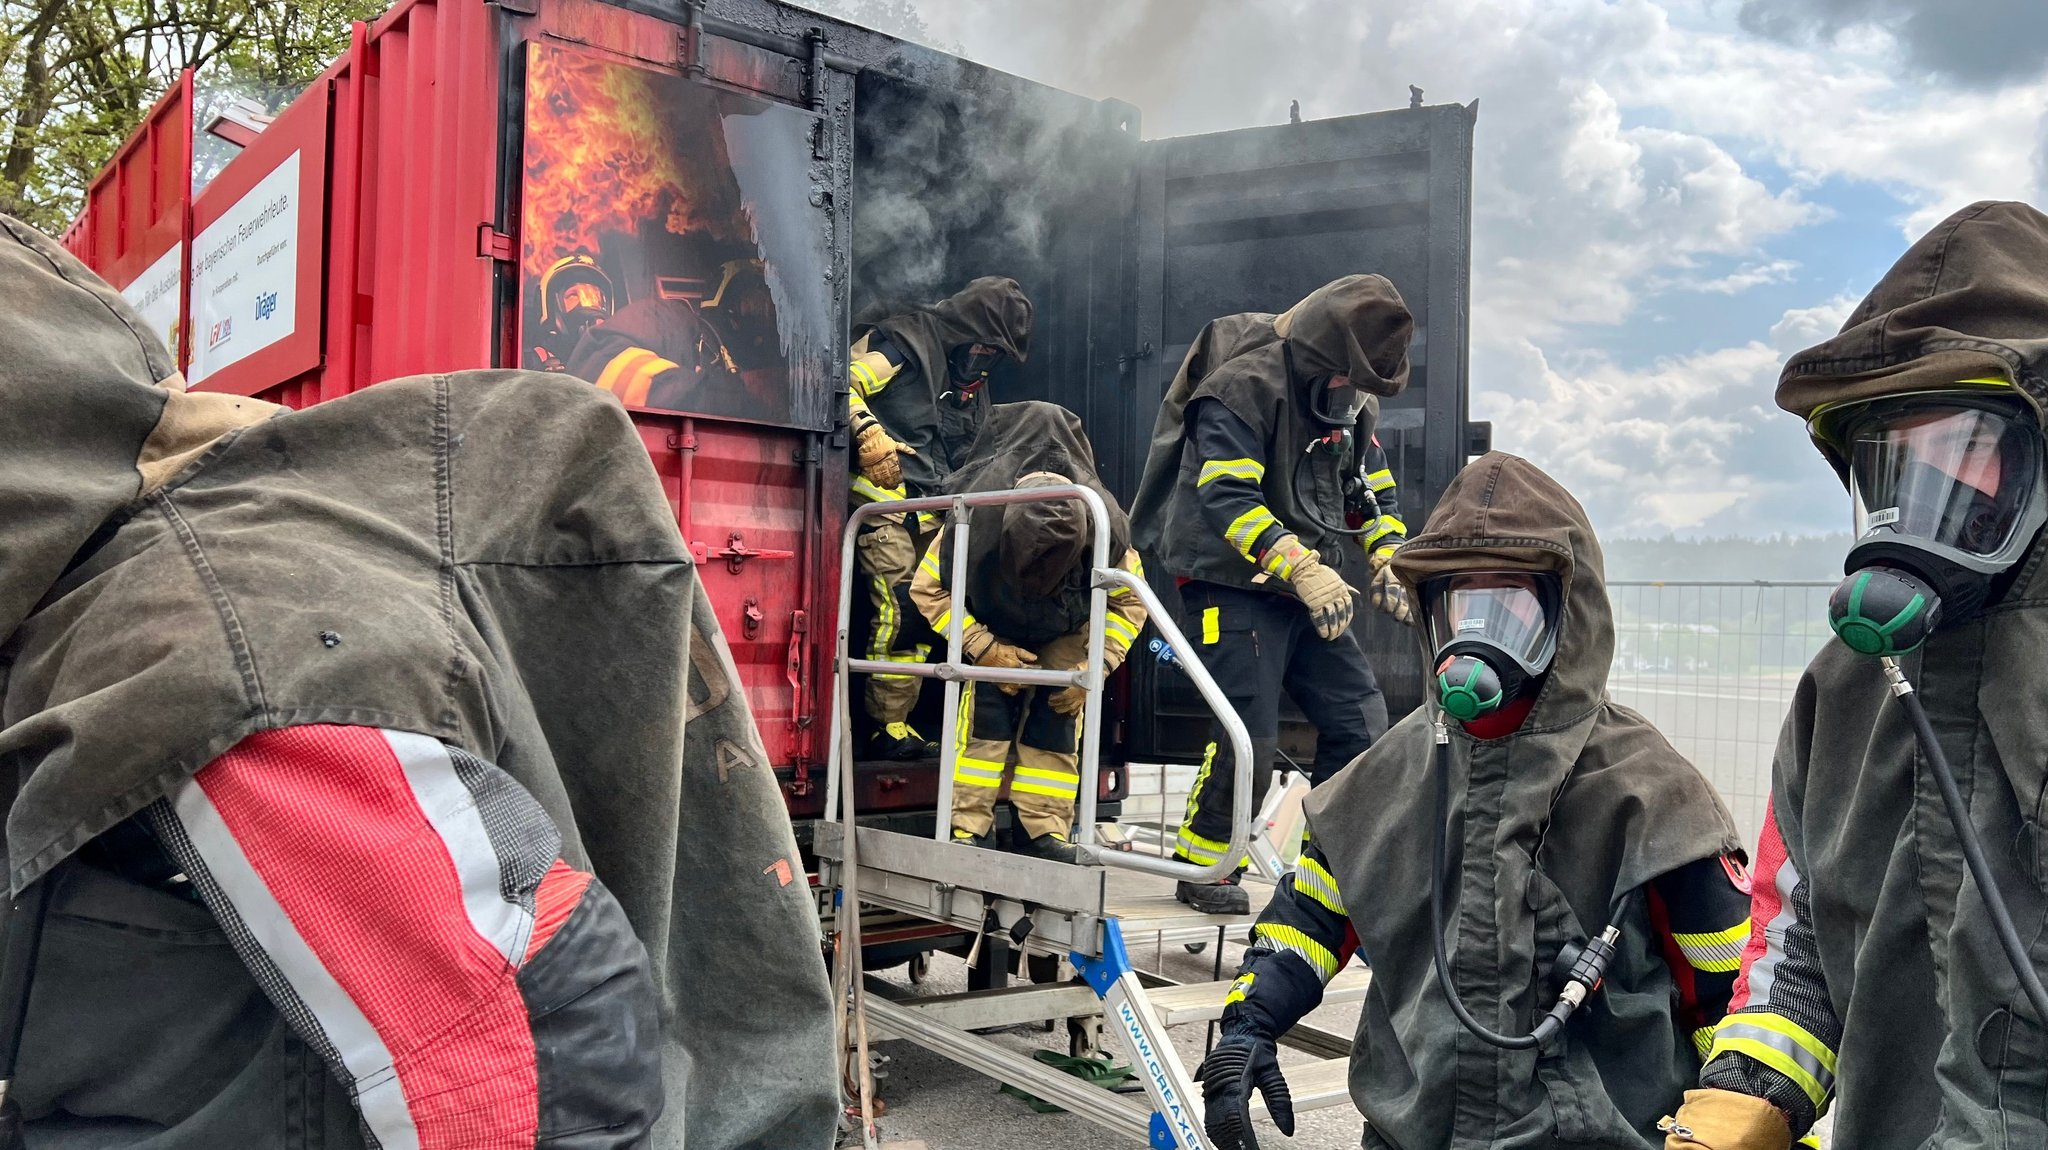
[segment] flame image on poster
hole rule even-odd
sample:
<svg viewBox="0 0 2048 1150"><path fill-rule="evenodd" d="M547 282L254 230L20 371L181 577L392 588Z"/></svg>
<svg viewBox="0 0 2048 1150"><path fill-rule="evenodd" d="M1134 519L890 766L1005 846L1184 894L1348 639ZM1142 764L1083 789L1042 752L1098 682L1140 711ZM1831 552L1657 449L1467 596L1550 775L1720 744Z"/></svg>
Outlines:
<svg viewBox="0 0 2048 1150"><path fill-rule="evenodd" d="M823 288L830 256L807 196L810 119L806 113L555 45L535 44L529 50L522 215L522 366L576 375L617 394L628 406L778 424L810 424L823 413L831 297Z"/></svg>

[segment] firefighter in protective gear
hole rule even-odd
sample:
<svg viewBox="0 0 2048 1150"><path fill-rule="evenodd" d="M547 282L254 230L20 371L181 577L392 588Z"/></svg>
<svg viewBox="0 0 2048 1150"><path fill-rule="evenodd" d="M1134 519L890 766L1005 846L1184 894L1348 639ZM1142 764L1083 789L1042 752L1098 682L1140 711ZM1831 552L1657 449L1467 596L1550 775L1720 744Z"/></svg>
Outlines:
<svg viewBox="0 0 2048 1150"><path fill-rule="evenodd" d="M652 296L634 302L585 330L569 360L569 372L619 397L627 406L682 410L703 409L701 397L747 387L739 368L719 335L690 301Z"/></svg>
<svg viewBox="0 0 2048 1150"><path fill-rule="evenodd" d="M580 252L558 259L542 276L540 288L541 313L538 326L541 342L532 349L544 370L551 372L568 372L571 368L564 357L573 354L583 334L610 317L613 305L613 291L610 278L587 252Z"/></svg>
<svg viewBox="0 0 2048 1150"><path fill-rule="evenodd" d="M1251 730L1256 793L1267 789L1278 744L1281 691L1297 702L1319 734L1310 783L1320 783L1366 748L1387 725L1386 705L1352 626L1354 586L1340 568L1364 561L1383 566L1404 535L1393 477L1373 434L1378 397L1396 395L1407 383L1412 317L1392 285L1380 276L1354 275L1329 283L1280 316L1252 313L1217 319L1196 338L1160 410L1132 520L1138 544L1180 582L1188 629L1204 661ZM1176 843L1176 858L1203 864L1217 863L1228 846L1234 767L1214 730ZM1179 884L1178 897L1209 913L1244 914L1250 899L1233 875L1214 885ZM1407 610L1397 594L1373 597L1391 613Z"/></svg>
<svg viewBox="0 0 2048 1150"><path fill-rule="evenodd" d="M12 891L52 883L11 1101L26 1111L29 1143L87 1147L580 1146L829 1147L837 1113L830 1000L807 894L794 837L734 667L645 450L618 401L561 375L491 370L395 380L296 412L240 396L182 392L170 356L120 296L44 235L0 216L0 548L0 759L8 773L6 844ZM746 997L699 992L747 981Z"/></svg>
<svg viewBox="0 0 2048 1150"><path fill-rule="evenodd" d="M942 494L948 476L967 462L990 408L988 376L1004 357L1022 363L1028 355L1033 306L1014 279L979 277L949 299L857 326L850 368L849 427L854 443L853 503L885 502ZM866 521L855 547L874 613L866 657L879 662L924 662L931 646L908 595L911 578L936 520L924 515L909 521L900 513ZM936 753L937 747L908 725L923 680L909 675L869 675L865 697L867 712L876 724L871 751L877 758L910 760Z"/></svg>
<svg viewBox="0 0 2048 1150"><path fill-rule="evenodd" d="M1429 619L1424 647L1437 674L1462 659L1502 670L1497 704L1449 725L1444 802L1433 806L1434 707L1412 713L1306 801L1309 835L1299 864L1258 919L1242 969L1226 999L1221 1042L1202 1069L1208 1127L1219 1150L1236 1150L1242 1140L1246 1064L1256 1085L1276 1040L1320 1001L1324 988L1355 952L1369 956L1373 974L1354 1045L1349 1092L1367 1121L1363 1145L1414 1150L1655 1146L1656 1124L1693 1080L1709 1033L1727 1005L1750 909L1733 823L1710 785L1649 723L1605 694L1614 637L1598 542L1578 502L1526 460L1494 452L1470 464L1449 486L1422 533L1398 550L1391 567ZM1602 985L1545 1049L1502 1049L1461 1024L1435 966L1432 900L1440 900L1450 981L1459 1001L1490 1029L1525 1036L1556 998L1572 949L1612 922L1621 938ZM1277 1070L1264 1074L1268 1110L1284 1131L1281 1083ZM1442 860L1432 860L1443 820Z"/></svg>
<svg viewBox="0 0 2048 1150"><path fill-rule="evenodd" d="M976 508L970 520L967 584L963 603L952 585L950 529L939 532L922 559L911 590L912 599L943 643L955 609L963 611L963 652L981 666L1079 669L1086 663L1093 531L1084 504L1070 498ZM975 846L992 846L996 799L1008 773L1010 800L1017 813L1022 851L1066 863L1076 858L1068 839L1080 784L1078 754L1085 691L969 682L963 688L952 779L952 837ZM948 486L956 493L1079 484L1095 490L1110 514L1110 553L1124 570L1143 575L1138 553L1129 546L1128 520L1095 471L1093 452L1076 415L1052 403L1029 402L994 406L974 459ZM1119 667L1145 625L1146 608L1126 587L1108 593L1104 637L1104 676Z"/></svg>
<svg viewBox="0 0 2048 1150"><path fill-rule="evenodd" d="M1733 1011L1720 1028L1696 1090L1672 1118L1667 1147L1712 1150L1783 1150L1840 1097L1831 1142L1861 1150L2048 1145L2048 1039L1995 935L1993 896L1970 875L1933 771L1879 662L1886 637L1857 631L1844 616L1840 634L1807 667L1779 739L1754 888L1753 922ZM2048 582L2040 533L2042 411L2048 403L2048 217L2024 204L1981 202L1958 211L1909 248L1829 340L1790 357L1778 381L1778 405L1807 420L1817 446L1850 487L1859 534L1845 587L1903 574L1941 599L1917 649L1896 655L1958 780L1997 892L2040 974L2048 975L2041 925L2048 917L2048 837L2040 803L2048 773ZM1885 622L1913 623L1903 610Z"/></svg>

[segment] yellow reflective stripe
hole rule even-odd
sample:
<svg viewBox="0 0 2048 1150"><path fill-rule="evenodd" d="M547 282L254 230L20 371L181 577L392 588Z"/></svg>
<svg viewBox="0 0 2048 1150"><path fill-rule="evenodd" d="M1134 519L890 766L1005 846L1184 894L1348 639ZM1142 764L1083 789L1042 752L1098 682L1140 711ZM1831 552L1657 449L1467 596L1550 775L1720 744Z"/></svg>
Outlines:
<svg viewBox="0 0 2048 1150"><path fill-rule="evenodd" d="M1123 598L1131 596L1134 592L1127 586L1119 585L1112 588L1107 591L1108 596L1114 598Z"/></svg>
<svg viewBox="0 0 2048 1150"><path fill-rule="evenodd" d="M950 608L929 623L932 630L943 635L947 632L950 621Z"/></svg>
<svg viewBox="0 0 2048 1150"><path fill-rule="evenodd" d="M1218 843L1194 834L1190 831L1183 829L1178 836L1176 844L1176 855L1205 866L1219 862L1228 848L1228 843Z"/></svg>
<svg viewBox="0 0 2048 1150"><path fill-rule="evenodd" d="M938 555L935 549L928 549L924 554L920 562L919 569L928 574L935 580L941 577L941 570Z"/></svg>
<svg viewBox="0 0 2048 1150"><path fill-rule="evenodd" d="M609 389L618 394L627 405L644 406L655 378L664 372L677 369L680 365L640 348L645 355L629 364L621 364L629 353L623 353L608 365L604 374L614 378Z"/></svg>
<svg viewBox="0 0 2048 1150"><path fill-rule="evenodd" d="M1033 778L1078 784L1079 778L1077 771L1054 768L1025 766L1020 764L1015 769L1016 776L1022 778Z"/></svg>
<svg viewBox="0 0 2048 1150"><path fill-rule="evenodd" d="M1105 614L1106 639L1118 640L1123 648L1128 648L1138 637L1139 629L1127 619L1113 613Z"/></svg>
<svg viewBox="0 0 2048 1150"><path fill-rule="evenodd" d="M1694 1046L1702 1064L1709 1060L1714 1036L1714 1026L1696 1028L1691 1035Z"/></svg>
<svg viewBox="0 0 2048 1150"><path fill-rule="evenodd" d="M1271 949L1295 953L1309 963L1319 974L1326 985L1337 973L1338 965L1334 954L1327 948L1297 928L1276 923L1260 922L1253 928L1254 944L1267 943Z"/></svg>
<svg viewBox="0 0 2048 1150"><path fill-rule="evenodd" d="M1018 779L1012 779L1011 792L1036 794L1058 799L1072 800L1078 797L1078 784L1064 787L1028 782Z"/></svg>
<svg viewBox="0 0 2048 1150"><path fill-rule="evenodd" d="M1836 1053L1800 1025L1779 1015L1759 1011L1729 1015L1716 1026L1709 1060L1728 1052L1739 1052L1786 1076L1800 1086L1818 1108L1833 1089Z"/></svg>
<svg viewBox="0 0 2048 1150"><path fill-rule="evenodd" d="M892 585L879 575L871 578L877 614L868 653L870 660L889 660L891 656L890 650L898 629L898 610Z"/></svg>
<svg viewBox="0 0 2048 1150"><path fill-rule="evenodd" d="M1751 934L1751 924L1747 920L1719 932L1697 933L1673 932L1673 937L1687 960L1696 969L1711 973L1729 973L1740 969L1742 951Z"/></svg>
<svg viewBox="0 0 2048 1150"><path fill-rule="evenodd" d="M1382 469L1369 473L1366 477L1366 481L1371 490L1375 492L1380 492L1395 486L1395 480L1390 469Z"/></svg>
<svg viewBox="0 0 2048 1150"><path fill-rule="evenodd" d="M1134 550L1130 554L1130 566L1127 568L1131 573L1142 577L1145 573L1141 557Z"/></svg>
<svg viewBox="0 0 2048 1150"><path fill-rule="evenodd" d="M622 384L641 363L659 358L653 351L644 348L632 347L621 352L609 361L595 382L599 388L624 397L625 391Z"/></svg>
<svg viewBox="0 0 2048 1150"><path fill-rule="evenodd" d="M1002 765L988 761L962 758L956 761L953 773L954 783L988 787L1000 787L1003 776Z"/></svg>
<svg viewBox="0 0 2048 1150"><path fill-rule="evenodd" d="M1279 548L1276 547L1267 551L1262 558L1261 568L1282 579L1291 581L1296 567L1295 558Z"/></svg>
<svg viewBox="0 0 2048 1150"><path fill-rule="evenodd" d="M1396 517L1383 515L1377 519L1372 530L1364 539L1365 549L1369 552L1375 549L1381 541L1392 535L1405 535L1405 525Z"/></svg>
<svg viewBox="0 0 2048 1150"><path fill-rule="evenodd" d="M871 501L885 501L902 500L908 497L903 485L899 484L892 488L883 488L862 476L856 475L852 482L852 489L854 493Z"/></svg>
<svg viewBox="0 0 2048 1150"><path fill-rule="evenodd" d="M1213 645L1220 641L1220 607L1209 607L1204 609L1201 617L1202 629L1202 644ZM1215 746L1211 744L1212 754Z"/></svg>
<svg viewBox="0 0 2048 1150"><path fill-rule="evenodd" d="M1294 888L1296 892L1307 896L1339 916L1349 917L1343 904L1334 877L1314 858L1304 855L1300 861L1300 866L1293 875Z"/></svg>
<svg viewBox="0 0 2048 1150"><path fill-rule="evenodd" d="M1811 1150L1820 1150L1821 1146L1818 1134L1811 1132L1798 1140L1794 1145Z"/></svg>
<svg viewBox="0 0 2048 1150"><path fill-rule="evenodd" d="M1265 472L1265 464L1247 457L1229 460L1203 462L1196 486L1203 486L1215 479L1223 477L1241 478L1257 482L1261 481Z"/></svg>
<svg viewBox="0 0 2048 1150"><path fill-rule="evenodd" d="M871 396L883 389L884 383L870 367L860 361L854 361L850 366L853 387L856 392L864 397Z"/></svg>
<svg viewBox="0 0 2048 1150"><path fill-rule="evenodd" d="M1239 975L1233 983L1224 1002L1225 1007L1237 1002L1244 1001L1248 992L1253 988L1257 972L1246 972Z"/></svg>
<svg viewBox="0 0 2048 1150"><path fill-rule="evenodd" d="M1277 523L1276 517L1263 505L1258 505L1236 518L1225 531L1225 538L1248 560L1252 560L1252 544L1267 528Z"/></svg>

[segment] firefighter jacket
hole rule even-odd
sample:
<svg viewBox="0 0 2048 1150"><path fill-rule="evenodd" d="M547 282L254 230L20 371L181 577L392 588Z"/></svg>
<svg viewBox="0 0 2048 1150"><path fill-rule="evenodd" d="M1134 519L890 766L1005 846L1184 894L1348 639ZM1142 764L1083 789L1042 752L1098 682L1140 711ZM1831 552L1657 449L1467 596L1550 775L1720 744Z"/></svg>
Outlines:
<svg viewBox="0 0 2048 1150"><path fill-rule="evenodd" d="M2048 1042L2003 954L1932 775L1876 661L1830 640L1799 683L1776 750L1769 813L1758 852L1753 921L1734 1012L1721 1027L1703 1084L1767 1097L1789 1113L1796 1134L1838 1096L1833 1144L1868 1150L2048 1145ZM1962 379L2007 378L2038 412L2048 405L2048 216L2015 203L1977 203L1956 213L1911 247L1856 309L1837 336L1788 360L1776 393L1780 406L1804 418L1823 403L1942 388ZM1947 754L1993 873L2038 970L2048 973L2048 825L2042 810L2048 772L2048 573L2038 539L2020 565L2011 588L1974 622L1938 631L1902 663Z"/></svg>
<svg viewBox="0 0 2048 1150"><path fill-rule="evenodd" d="M660 998L669 1098L656 1146L828 1147L837 1111L831 1011L815 921L790 825L732 661L649 459L619 401L571 378L516 371L479 371L392 381L302 411L169 389L171 359L121 297L45 236L3 216L0 223L0 553L0 776L9 788L5 839L11 889L18 891L257 731L310 724L375 726L426 735L503 768L543 805L562 832L562 856L613 891L646 947ZM748 994L704 994L704 987L744 986Z"/></svg>
<svg viewBox="0 0 2048 1150"><path fill-rule="evenodd" d="M1092 531L1087 512L1078 500L1064 502L983 506L970 511L967 568L967 622L980 622L1002 641L1033 650L1061 636L1084 631L1088 621ZM1075 414L1050 402L1034 401L994 405L970 463L952 476L947 486L950 494L1012 490L1026 477L1056 476L1095 490L1109 517L1109 555L1119 567L1143 575L1142 565L1129 544L1129 523L1116 499L1101 481L1090 444ZM911 596L935 631L945 634L953 598L951 528L941 533L922 559ZM1117 668L1142 629L1147 614L1139 598L1126 588L1113 588L1105 624L1106 671Z"/></svg>
<svg viewBox="0 0 2048 1150"><path fill-rule="evenodd" d="M1641 716L1608 700L1605 683L1615 641L1598 542L1582 509L1567 492L1524 460L1496 452L1475 461L1452 481L1423 532L1396 552L1391 567L1413 595L1427 577L1477 569L1549 570L1562 580L1563 601L1555 659L1522 726L1506 738L1480 740L1454 725L1450 733L1451 804L1445 913L1454 982L1467 1007L1497 1033L1527 1034L1556 1000L1559 950L1601 931L1622 907L1621 940L1603 985L1545 1052L1499 1050L1466 1031L1456 1019L1433 970L1430 901L1436 747L1428 709L1414 711L1308 798L1305 813L1322 866L1297 872L1295 889L1325 881L1334 906L1369 891L1370 912L1348 918L1373 972L1350 1064L1350 1093L1368 1122L1365 1146L1425 1150L1453 1147L1644 1147L1661 1144L1654 1125L1696 1080L1699 1057L1690 1020L1673 1009L1686 978L1717 958L1725 971L1729 907L1692 917L1714 938L1689 940L1703 961L1675 962L1665 953L1656 897L1622 897L1698 880L1696 864L1738 851L1733 823L1709 783ZM1325 977L1328 930L1307 963Z"/></svg>
<svg viewBox="0 0 2048 1150"><path fill-rule="evenodd" d="M616 395L627 405L688 410L692 396L745 388L746 384L724 343L688 301L650 297L634 302L583 334L569 358L570 373Z"/></svg>
<svg viewBox="0 0 2048 1150"><path fill-rule="evenodd" d="M992 276L979 278L948 299L888 317L857 331L850 374L851 403L871 412L894 439L917 452L900 458L904 479L901 491L883 490L857 476L853 485L856 501L938 495L947 477L967 461L991 405L987 386L962 395L951 382L948 357L953 348L978 342L997 347L1020 363L1027 359L1032 325L1032 304L1014 279ZM893 346L894 355L885 355L876 346L878 336Z"/></svg>
<svg viewBox="0 0 2048 1150"><path fill-rule="evenodd" d="M1340 568L1350 550L1332 527L1346 524L1345 478L1372 449L1377 407L1372 402L1351 435L1352 451L1308 415L1301 395L1307 380L1340 372L1373 397L1397 395L1406 385L1412 318L1392 285L1382 277L1354 275L1326 284L1280 317L1251 314L1227 317L1207 325L1190 348L1160 410L1134 509L1140 548L1155 555L1170 575L1286 594L1292 589L1259 569L1258 558L1272 542L1290 531ZM1385 524L1375 510L1367 526L1373 548L1402 533L1397 513ZM1391 472L1367 465L1377 473L1391 504Z"/></svg>

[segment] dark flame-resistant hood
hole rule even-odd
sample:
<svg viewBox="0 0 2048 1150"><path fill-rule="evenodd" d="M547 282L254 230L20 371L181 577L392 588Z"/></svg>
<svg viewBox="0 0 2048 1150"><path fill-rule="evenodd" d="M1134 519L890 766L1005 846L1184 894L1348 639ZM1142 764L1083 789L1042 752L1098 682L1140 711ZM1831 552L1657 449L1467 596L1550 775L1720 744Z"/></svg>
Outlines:
<svg viewBox="0 0 2048 1150"><path fill-rule="evenodd" d="M944 300L880 320L874 326L886 333L917 365L929 385L939 392L949 387L946 368L947 354L955 347L979 342L998 347L1020 363L1028 358L1034 306L1014 278L988 275L974 280L956 294Z"/></svg>
<svg viewBox="0 0 2048 1150"><path fill-rule="evenodd" d="M1011 576L1027 597L1044 597L1064 583L1077 564L1084 561L1091 534L1086 509L1078 499L1011 504L1003 508L999 557L1003 570ZM1022 489L1063 485L1071 478L1055 471L1038 471L1020 477L1017 486Z"/></svg>
<svg viewBox="0 0 2048 1150"><path fill-rule="evenodd" d="M47 236L8 216L0 218L0 363L0 646L4 643L86 544L148 489L160 486L223 434L278 412L276 405L216 394L186 394L169 352L121 296Z"/></svg>
<svg viewBox="0 0 2048 1150"><path fill-rule="evenodd" d="M1117 565L1130 545L1130 523L1121 506L1099 477L1091 445L1076 414L1056 404L1040 401L993 405L967 464L949 478L945 489L952 494L1007 490L1020 486L1027 477L1051 473L1092 489L1102 498L1110 520L1110 564ZM1087 511L1078 501L978 508L971 514L970 561L978 571L992 557L1006 576L1022 582L1022 567L1007 561L1012 556L1058 552L1044 532L1077 533L1083 545L1068 558L1066 566L1088 562L1087 542L1091 539ZM1033 543L1009 541L1010 528L1032 522ZM1064 570L1028 582L1049 588L1065 575Z"/></svg>
<svg viewBox="0 0 2048 1150"><path fill-rule="evenodd" d="M1790 357L1781 374L1775 398L1781 408L1809 420L1820 407L1905 393L1940 389L1966 379L2003 378L2014 382L2038 413L2048 409L2048 216L2023 203L1983 201L1956 212L1911 246L1855 309L1836 336Z"/></svg>
<svg viewBox="0 0 2048 1150"><path fill-rule="evenodd" d="M1410 378L1408 351L1413 332L1413 318L1401 297L1388 280L1378 275L1348 275L1321 287L1272 322L1275 332L1287 342L1297 374L1305 378L1344 373L1359 389L1385 398L1400 394Z"/></svg>
<svg viewBox="0 0 2048 1150"><path fill-rule="evenodd" d="M1394 574L1419 598L1421 583L1436 577L1466 572L1506 570L1555 573L1560 579L1563 601L1556 650L1545 685L1525 725L1551 727L1587 713L1602 700L1615 642L1601 550L1583 507L1560 485L1525 459L1495 451L1471 463L1452 480L1421 532L1395 553Z"/></svg>

